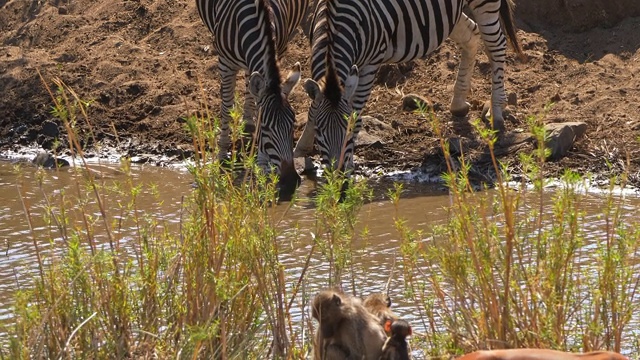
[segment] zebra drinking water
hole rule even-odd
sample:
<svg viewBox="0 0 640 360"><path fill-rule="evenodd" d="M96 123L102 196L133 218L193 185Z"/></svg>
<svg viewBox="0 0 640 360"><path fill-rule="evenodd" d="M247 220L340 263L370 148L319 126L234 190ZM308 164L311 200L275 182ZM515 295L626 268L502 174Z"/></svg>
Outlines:
<svg viewBox="0 0 640 360"><path fill-rule="evenodd" d="M307 155L311 152L315 140L324 165L343 164L346 171L353 168L354 143L361 126L360 113L371 93L376 73L382 64L401 63L425 57L434 51L449 37L461 47L462 54L450 108L453 115L465 116L470 108L466 98L470 90L470 82L480 37L484 42L492 69L492 83L491 110L494 128L499 129L503 126L502 110L506 104L504 85L504 67L507 40L503 32L502 23L516 52L524 58L517 40L512 16L513 0L325 0L317 6L314 14L312 40L312 79L306 80L303 87L312 100L306 127L293 153L297 157ZM353 112L358 116L353 131L347 135L347 120ZM463 14L463 7L466 3L475 17L475 22Z"/></svg>
<svg viewBox="0 0 640 360"><path fill-rule="evenodd" d="M294 192L301 180L293 165L293 129L295 122L295 114L288 101L288 95L300 79L300 63L296 64L282 84L276 57L285 53L289 41L293 36L305 13L309 0L196 0L197 9L202 20L214 36L214 47L218 55L218 67L221 78L221 133L218 141L219 151L219 158L225 158L230 146L230 136L229 131L230 111L233 105L237 73L243 69L247 75L244 117L246 131L252 133L256 130L253 118L254 108L257 104L257 114L258 126L255 138L258 144L258 164L267 171L273 166L280 175L279 186L281 195L289 195Z"/></svg>

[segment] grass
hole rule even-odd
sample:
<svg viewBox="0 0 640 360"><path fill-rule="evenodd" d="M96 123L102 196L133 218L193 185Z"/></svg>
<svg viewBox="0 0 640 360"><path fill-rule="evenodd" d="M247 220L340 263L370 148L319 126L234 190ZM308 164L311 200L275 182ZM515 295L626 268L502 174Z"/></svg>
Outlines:
<svg viewBox="0 0 640 360"><path fill-rule="evenodd" d="M15 297L14 323L0 349L0 359L46 358L51 359L173 358L188 359L304 359L309 352L315 324L309 317L308 302L318 288L339 287L360 295L359 279L366 279L369 270L360 265L360 259L367 254L366 231L357 233L359 212L372 195L366 183L350 181L344 193L344 175L327 172L314 200L315 211L308 253L294 267L300 270L293 274L282 264L284 254L300 246L302 239L283 236L285 214L276 217L270 207L277 201L274 176L261 173L255 163L254 148L241 146L234 150L233 162L241 162L246 172L231 171L214 159L219 126L204 104L199 115L186 119L187 129L192 135L195 156L189 170L196 186L185 198L178 228L169 226L138 208L141 193L156 193L155 189L137 184L130 175L129 161L121 163L125 180L113 184L94 177L83 157L83 145L93 141L87 103L60 81L54 80L56 90L51 92L55 113L67 130L67 145L77 157L76 168L89 176L76 178L74 188L49 197L44 191L49 238L42 239L32 232L38 270L31 286L22 288ZM602 207L602 219L607 226L602 236L587 245L587 221L582 210L581 177L567 171L560 187L550 193L541 174L546 150L542 147L521 160L527 169L528 181L510 187L508 173L493 156L497 175L496 190L475 192L467 175L469 165L448 155L446 143L441 135L449 171L444 176L452 199L446 224L415 230L396 214L405 290L427 331L412 338L413 348L432 356L450 356L479 348L527 346L574 350L608 349L637 351L630 322L637 309L639 226L626 223L620 195L611 187ZM241 114L233 111L232 143L242 142ZM495 135L478 124L475 128L491 150ZM399 184L389 193L394 205L401 206L402 188ZM541 127L533 118L530 122L540 144L545 144ZM314 261L324 264L321 277L311 273ZM23 202L28 221L33 222L32 205ZM437 134L441 123L425 112ZM125 228L135 228L134 234L125 236Z"/></svg>
<svg viewBox="0 0 640 360"><path fill-rule="evenodd" d="M494 191L474 192L468 176L469 165L462 159L452 159L444 142L443 147L449 171L444 178L450 192L451 204L447 224L432 227L426 237L417 235L401 218L396 218L396 227L401 235L407 293L426 310L428 330L421 343L434 356L453 353L460 354L474 349L528 347L578 351L605 349L638 353L636 329L631 328L632 315L639 312L639 268L640 234L637 223L627 223L624 216L623 195L614 190L614 184L625 186L625 179L612 178L599 219L606 225L603 234L587 243L588 220L585 216L584 178L570 171L566 171L557 190L548 190L541 172L548 151L544 148L544 131L538 117L528 120L539 145L532 155L523 155L520 160L527 170L528 181L510 185L508 171L500 165L492 153L496 135L479 123L475 124L476 130L489 148L497 175ZM393 201L398 203L401 189L390 193ZM437 119L430 117L437 134L441 126ZM453 173L454 163L462 170Z"/></svg>

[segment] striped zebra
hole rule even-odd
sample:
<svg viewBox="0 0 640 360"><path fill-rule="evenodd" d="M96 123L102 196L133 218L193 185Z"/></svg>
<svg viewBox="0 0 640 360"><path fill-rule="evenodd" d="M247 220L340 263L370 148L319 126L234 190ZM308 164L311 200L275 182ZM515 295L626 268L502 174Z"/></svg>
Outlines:
<svg viewBox="0 0 640 360"><path fill-rule="evenodd" d="M300 80L300 63L296 64L282 84L277 58L285 52L289 41L293 36L307 9L308 0L196 0L199 16L214 36L214 47L218 55L218 69L221 76L221 132L218 143L219 149L219 158L225 158L230 147L230 135L229 131L230 111L234 104L234 96L237 73L243 69L247 75L244 112L245 130L249 133L255 132L254 112L257 105L258 126L256 136L258 152L258 164L268 172L272 165L280 176L279 184L280 194L292 195L301 180L293 165L293 129L295 122L295 114L288 101L288 95Z"/></svg>
<svg viewBox="0 0 640 360"><path fill-rule="evenodd" d="M506 104L504 85L504 66L507 40L503 32L504 27L514 48L519 55L524 57L516 38L516 31L512 16L513 0L325 0L316 7L313 20L312 49L312 79L306 80L303 87L312 100L305 129L293 152L295 157L309 155L315 141L325 166L343 164L348 170L353 168L354 143L361 126L360 113L371 93L376 73L381 65L387 63L401 63L425 57L437 49L449 37L460 46L462 54L450 108L452 115L465 116L470 108L466 98L470 90L470 82L480 37L483 41L492 66L492 102L491 111L495 129L503 126L502 110ZM355 112L358 116L353 131L347 137L347 117ZM475 17L475 22L463 13L463 7L466 3Z"/></svg>

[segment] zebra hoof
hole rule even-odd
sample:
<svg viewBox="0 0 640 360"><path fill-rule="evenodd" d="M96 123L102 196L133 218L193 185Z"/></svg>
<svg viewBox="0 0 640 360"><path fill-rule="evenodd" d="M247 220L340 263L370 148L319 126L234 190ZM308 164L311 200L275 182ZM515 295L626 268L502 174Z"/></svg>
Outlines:
<svg viewBox="0 0 640 360"><path fill-rule="evenodd" d="M506 129L505 124L503 119L499 119L493 118L493 124L489 123L493 130L499 131L497 132L499 133L504 133Z"/></svg>
<svg viewBox="0 0 640 360"><path fill-rule="evenodd" d="M470 104L465 102L464 106L461 107L456 109L455 108L451 108L451 114L456 117L466 117L469 112L470 108Z"/></svg>
<svg viewBox="0 0 640 360"><path fill-rule="evenodd" d="M494 130L496 130L499 132L504 132L506 128L503 116L503 114L496 115L492 114L490 102L485 102L482 110L481 117L484 122L490 127Z"/></svg>

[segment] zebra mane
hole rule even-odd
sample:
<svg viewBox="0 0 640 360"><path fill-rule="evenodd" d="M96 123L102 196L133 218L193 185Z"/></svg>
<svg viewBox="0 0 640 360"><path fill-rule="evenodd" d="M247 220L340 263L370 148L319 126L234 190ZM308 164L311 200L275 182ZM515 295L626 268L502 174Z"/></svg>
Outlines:
<svg viewBox="0 0 640 360"><path fill-rule="evenodd" d="M280 70L277 59L277 53L275 35L275 20L273 11L269 2L271 0L255 0L258 15L262 15L264 30L264 35L267 39L266 46L266 67L265 80L268 91L280 95L281 93L281 87Z"/></svg>
<svg viewBox="0 0 640 360"><path fill-rule="evenodd" d="M337 72L333 55L334 40L333 35L333 30L335 27L333 23L332 10L331 8L335 6L334 0L326 0L325 17L326 19L325 24L326 28L324 29L327 36L326 39L326 66L325 81L323 93L324 97L328 99L332 104L336 105L340 102L342 95L342 89L339 77Z"/></svg>

